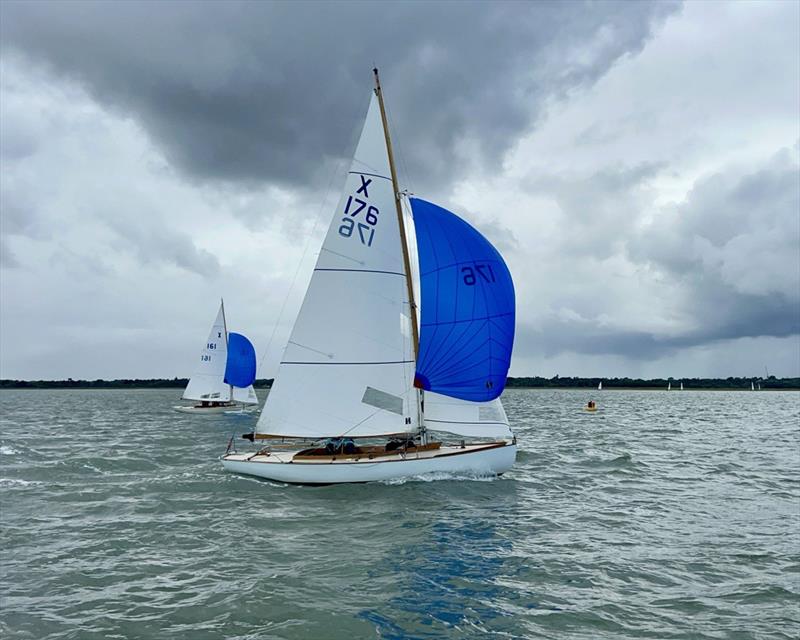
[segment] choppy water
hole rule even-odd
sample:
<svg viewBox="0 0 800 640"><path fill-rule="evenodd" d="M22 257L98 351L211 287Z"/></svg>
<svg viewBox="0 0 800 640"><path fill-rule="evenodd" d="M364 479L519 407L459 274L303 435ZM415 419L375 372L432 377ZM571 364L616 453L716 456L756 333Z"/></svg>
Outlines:
<svg viewBox="0 0 800 640"><path fill-rule="evenodd" d="M217 460L232 432L248 430L248 417L198 418L170 411L179 391L63 391L5 391L0 394L0 524L0 636L7 638L347 638L797 638L800 627L800 392L591 392L602 408L596 415L580 412L589 391L509 391L503 397L521 446L515 470L498 480L447 480L314 488L277 485L223 473Z"/></svg>

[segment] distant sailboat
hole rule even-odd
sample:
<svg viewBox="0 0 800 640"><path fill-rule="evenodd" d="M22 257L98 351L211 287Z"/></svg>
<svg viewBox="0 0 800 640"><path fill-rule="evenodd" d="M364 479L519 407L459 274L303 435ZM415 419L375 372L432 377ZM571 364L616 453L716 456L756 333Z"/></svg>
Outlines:
<svg viewBox="0 0 800 640"><path fill-rule="evenodd" d="M682 391L684 390L684 386L682 381L681 380L680 386L680 390Z"/></svg>
<svg viewBox="0 0 800 640"><path fill-rule="evenodd" d="M670 391L671 389L671 382L668 382L667 391Z"/></svg>
<svg viewBox="0 0 800 640"><path fill-rule="evenodd" d="M754 384L751 380L751 391L754 391L755 389Z"/></svg>
<svg viewBox="0 0 800 640"><path fill-rule="evenodd" d="M602 390L603 386L602 388L602 381L600 381L597 388L598 390Z"/></svg>
<svg viewBox="0 0 800 640"><path fill-rule="evenodd" d="M216 414L229 411L239 403L243 406L258 404L258 399L252 384L255 378L256 365L254 348L246 337L237 333L227 333L224 304L222 300L219 310L208 337L199 357L197 367L183 394L182 399L197 401L196 405L179 405L174 407L177 411L196 414Z"/></svg>
<svg viewBox="0 0 800 640"><path fill-rule="evenodd" d="M511 469L518 448L499 397L505 387L515 328L515 304L512 277L499 252L474 228L450 211L418 198L409 198L416 240L409 248L402 205L406 196L398 186L381 89L376 68L374 92L342 196L323 243L309 286L255 432L246 439L280 443L252 453L226 452L221 459L225 470L288 483L321 484L377 481L435 473L497 475ZM468 443L459 438L449 443L432 437L431 430L482 439ZM415 299L413 246L419 266L419 320Z"/></svg>
<svg viewBox="0 0 800 640"><path fill-rule="evenodd" d="M761 388L761 383L759 382L757 386L758 386L758 389L760 392Z"/></svg>

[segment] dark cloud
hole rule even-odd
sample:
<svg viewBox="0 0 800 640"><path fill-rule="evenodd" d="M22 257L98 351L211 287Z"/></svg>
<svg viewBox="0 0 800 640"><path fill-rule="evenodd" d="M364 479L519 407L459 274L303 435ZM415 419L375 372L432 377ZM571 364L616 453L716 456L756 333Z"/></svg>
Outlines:
<svg viewBox="0 0 800 640"><path fill-rule="evenodd" d="M800 333L800 165L793 153L786 148L762 165L745 172L735 170L718 173L698 182L681 205L643 228L628 245L631 258L660 272L666 279L680 283L686 293L682 311L694 318L698 328L691 334L706 340L762 336L780 337Z"/></svg>
<svg viewBox="0 0 800 640"><path fill-rule="evenodd" d="M567 352L595 355L614 355L639 360L653 360L674 354L684 349L726 340L766 336L780 338L800 334L800 309L797 304L779 295L731 295L723 290L712 300L702 302L715 309L714 313L707 313L706 307L695 307L699 327L674 333L626 329L600 322L595 318L583 320L565 319L551 319L539 328L519 323L515 347L520 354L540 353L547 357Z"/></svg>
<svg viewBox="0 0 800 640"><path fill-rule="evenodd" d="M780 338L800 334L800 169L795 152L784 149L762 164L745 171L732 169L699 180L681 204L653 212L651 222L637 225L625 224L642 216L627 216L626 208L632 201L630 193L638 192L652 176L655 167L606 172L576 182L571 191L566 183L553 183L560 204L576 223L581 224L581 211L590 211L608 228L636 267L647 270L671 301L668 307L671 318L654 318L660 330L631 330L620 325L624 318L611 322L604 315L609 311L606 304L593 315L590 300L566 314L553 314L536 327L520 327L520 350L537 350L549 356L566 351L590 354L613 354L638 359L660 358L686 348L727 340L763 337ZM577 236L599 241L597 235L586 231L596 228L596 222L584 220ZM622 219L606 210L608 202L615 202L622 210ZM603 278L595 283L595 293L603 293ZM570 249L575 250L575 243L569 240Z"/></svg>
<svg viewBox="0 0 800 640"><path fill-rule="evenodd" d="M495 162L539 114L545 100L597 79L620 57L640 50L656 25L679 6L668 2L423 3L419 2L250 2L94 3L60 2L3 2L0 34L5 49L47 64L56 73L78 79L98 100L124 111L139 121L175 164L196 178L315 185L323 163L343 153L365 108L372 64L380 65L400 150L416 183L446 180L462 161L459 142L469 140L483 162Z"/></svg>

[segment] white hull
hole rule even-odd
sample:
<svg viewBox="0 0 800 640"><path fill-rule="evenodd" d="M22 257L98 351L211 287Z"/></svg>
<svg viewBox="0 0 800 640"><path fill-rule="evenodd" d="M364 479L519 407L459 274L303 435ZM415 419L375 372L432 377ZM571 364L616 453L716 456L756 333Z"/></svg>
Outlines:
<svg viewBox="0 0 800 640"><path fill-rule="evenodd" d="M488 476L501 474L509 470L515 462L517 446L511 443L490 443L461 446L443 446L437 450L373 458L349 456L341 456L333 459L326 457L316 460L292 461L293 456L298 451L274 452L268 455L247 453L234 453L225 455L221 459L224 468L231 472L255 476L273 481L300 484L323 484L356 483L391 480L442 473Z"/></svg>
<svg viewBox="0 0 800 640"><path fill-rule="evenodd" d="M179 405L172 407L179 412L197 415L216 415L231 411L235 408L235 405L227 405L212 407L201 407L189 405Z"/></svg>

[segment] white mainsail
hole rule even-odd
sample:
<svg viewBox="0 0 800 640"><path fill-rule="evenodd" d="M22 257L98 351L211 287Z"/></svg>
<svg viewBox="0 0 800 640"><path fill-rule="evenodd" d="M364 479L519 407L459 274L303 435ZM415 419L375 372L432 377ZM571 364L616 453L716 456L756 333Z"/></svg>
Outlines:
<svg viewBox="0 0 800 640"><path fill-rule="evenodd" d="M223 381L227 358L227 336L223 304L222 302L206 342L198 358L195 371L192 375L182 397L189 400L222 402L220 401L230 401L231 387Z"/></svg>
<svg viewBox="0 0 800 640"><path fill-rule="evenodd" d="M602 381L600 381L597 388L598 390L602 390Z"/></svg>
<svg viewBox="0 0 800 640"><path fill-rule="evenodd" d="M373 95L341 200L336 209L277 374L255 432L262 434L313 438L336 436L366 436L413 432L417 430L417 391L412 387L415 367L413 339L409 327L409 306L401 240L396 213L395 199L378 99Z"/></svg>

